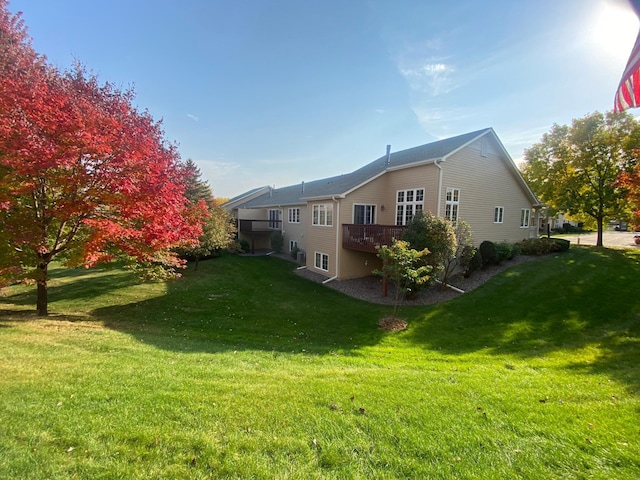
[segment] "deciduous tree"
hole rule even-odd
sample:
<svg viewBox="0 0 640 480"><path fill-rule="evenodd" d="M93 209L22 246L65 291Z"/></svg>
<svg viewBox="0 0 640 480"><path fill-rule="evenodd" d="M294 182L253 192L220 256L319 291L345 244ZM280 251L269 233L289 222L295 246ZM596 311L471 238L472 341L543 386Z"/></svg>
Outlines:
<svg viewBox="0 0 640 480"><path fill-rule="evenodd" d="M175 147L164 140L160 125L146 112L141 112L132 106L133 92L123 91L108 83L102 84L80 66L62 74L34 51L20 17L8 13L6 0L0 0L0 225L0 279L7 281L29 277L37 282L37 309L39 316L48 314L47 284L49 263L56 258L63 259L69 264L89 266L119 257L145 264L165 267L169 273L182 264L172 250L176 245L194 242L201 233L201 208L190 208L185 196L179 157Z"/></svg>
<svg viewBox="0 0 640 480"><path fill-rule="evenodd" d="M616 181L620 173L629 169L630 164L633 160L632 151L640 145L640 125L629 113L610 113L604 114L597 112L583 118L574 120L571 126L555 124L550 131L544 134L541 141L525 151L525 162L522 167L523 174L528 183L541 200L557 211L574 215L585 214L594 219L598 228L597 245L602 247L602 236L604 219L613 218L624 214L626 200L624 193Z"/></svg>
<svg viewBox="0 0 640 480"><path fill-rule="evenodd" d="M428 249L429 253L423 260L432 267L432 281L435 281L445 269L446 263L456 255L456 237L455 230L451 223L447 219L433 215L431 212L418 211L408 226L403 236L403 240L407 241L413 249L419 250Z"/></svg>
<svg viewBox="0 0 640 480"><path fill-rule="evenodd" d="M375 270L374 274L381 276L386 280L391 281L395 287L393 318L396 318L398 307L400 293L408 294L412 289L427 283L430 279L431 266L425 265L422 261L423 257L429 254L428 248L419 251L411 248L408 242L400 240L393 239L392 244L388 246L384 245L376 248L378 257L382 260L383 265L381 270Z"/></svg>
<svg viewBox="0 0 640 480"><path fill-rule="evenodd" d="M640 230L640 148L633 151L635 159L635 165L631 165L628 169L620 174L618 178L618 184L625 189L627 198L629 202L632 213L632 221L635 229Z"/></svg>
<svg viewBox="0 0 640 480"><path fill-rule="evenodd" d="M192 205L199 205L206 208L207 216L203 223L203 231L196 244L187 247L179 250L180 254L194 260L196 271L200 259L211 255L218 251L228 247L234 239L235 233L235 227L233 219L219 204L214 197L208 182L202 180L200 170L192 159L187 159L184 165L184 176L186 184L186 196Z"/></svg>

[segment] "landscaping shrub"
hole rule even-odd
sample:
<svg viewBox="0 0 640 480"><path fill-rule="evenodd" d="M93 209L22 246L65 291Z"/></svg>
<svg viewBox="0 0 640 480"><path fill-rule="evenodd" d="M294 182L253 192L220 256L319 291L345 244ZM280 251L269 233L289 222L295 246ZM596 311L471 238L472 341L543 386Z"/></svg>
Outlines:
<svg viewBox="0 0 640 480"><path fill-rule="evenodd" d="M537 239L527 239L517 244L521 250L522 254L529 255L540 255L567 250L569 247L569 242L565 241L561 244L556 242L556 240L564 240L562 239L535 238Z"/></svg>
<svg viewBox="0 0 640 480"><path fill-rule="evenodd" d="M456 236L454 228L448 220L436 216L429 212L418 211L409 224L403 235L403 240L409 243L411 248L420 251L426 248L430 252L423 260L425 264L430 266L432 270L429 282L431 283L437 279L444 270L446 262L455 257L456 247Z"/></svg>
<svg viewBox="0 0 640 480"><path fill-rule="evenodd" d="M510 260L514 258L514 250L513 245L507 242L501 242L495 245L498 256L498 262Z"/></svg>
<svg viewBox="0 0 640 480"><path fill-rule="evenodd" d="M281 253L283 249L284 241L284 237L281 231L274 231L271 235L270 241L271 249L277 253Z"/></svg>
<svg viewBox="0 0 640 480"><path fill-rule="evenodd" d="M483 264L482 256L479 250L474 248L469 264L465 272L464 276L468 278L473 272L478 270L482 268Z"/></svg>
<svg viewBox="0 0 640 480"><path fill-rule="evenodd" d="M470 271L474 262L474 257L478 257L480 261L480 265L475 268L476 269L481 268L481 259L477 250L473 245L465 245L458 259L460 269L464 272Z"/></svg>
<svg viewBox="0 0 640 480"><path fill-rule="evenodd" d="M248 241L244 239L240 239L238 243L239 243L240 251L245 253L250 251L250 245Z"/></svg>
<svg viewBox="0 0 640 480"><path fill-rule="evenodd" d="M560 249L556 251L567 251L570 247L570 241L566 239L560 238L556 238L552 237L548 239L548 240L556 244L559 248Z"/></svg>
<svg viewBox="0 0 640 480"><path fill-rule="evenodd" d="M291 251L291 255L293 259L297 260L297 255L299 251L299 249L296 244L296 246L293 247Z"/></svg>
<svg viewBox="0 0 640 480"><path fill-rule="evenodd" d="M479 251L481 255L483 268L484 267L498 264L500 259L499 258L497 249L495 243L485 240L480 244Z"/></svg>

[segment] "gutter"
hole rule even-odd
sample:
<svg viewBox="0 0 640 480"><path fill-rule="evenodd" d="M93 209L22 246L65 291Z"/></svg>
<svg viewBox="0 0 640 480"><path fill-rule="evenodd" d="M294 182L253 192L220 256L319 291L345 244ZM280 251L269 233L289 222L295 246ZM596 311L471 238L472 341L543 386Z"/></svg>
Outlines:
<svg viewBox="0 0 640 480"><path fill-rule="evenodd" d="M436 216L439 217L441 216L441 207L442 193L443 171L442 167L439 162L445 159L435 159L434 161L434 165L439 169L438 192L437 211Z"/></svg>
<svg viewBox="0 0 640 480"><path fill-rule="evenodd" d="M335 239L336 237L335 250L335 256L336 260L335 267L335 275L327 279L322 282L324 284L328 283L338 278L339 266L339 260L340 256L339 254L340 248L339 239L340 231L339 227L340 223L340 204L336 197L337 196L332 196L332 200L336 203L336 213L335 224L336 232Z"/></svg>
<svg viewBox="0 0 640 480"><path fill-rule="evenodd" d="M436 280L436 283L443 285L446 287L451 289L458 293L464 294L465 292L465 291L454 286L446 283L441 282L440 280Z"/></svg>

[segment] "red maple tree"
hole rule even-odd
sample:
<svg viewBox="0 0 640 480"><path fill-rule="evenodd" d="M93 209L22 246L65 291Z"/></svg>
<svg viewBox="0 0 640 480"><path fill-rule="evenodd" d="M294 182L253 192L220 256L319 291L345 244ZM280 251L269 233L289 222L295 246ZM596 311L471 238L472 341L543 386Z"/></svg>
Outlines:
<svg viewBox="0 0 640 480"><path fill-rule="evenodd" d="M624 187L626 191L626 197L631 207L633 214L632 222L635 230L640 230L640 149L634 150L633 154L636 163L630 170L622 172L618 178L618 185Z"/></svg>
<svg viewBox="0 0 640 480"><path fill-rule="evenodd" d="M0 279L33 278L37 284L37 309L39 316L48 314L47 284L49 263L55 258L64 258L68 265L92 266L99 262L125 257L142 265L164 268L165 272L172 273L182 264L171 248L195 242L201 233L201 221L206 212L204 205L190 205L184 195L183 167L175 146L167 143L160 125L146 112L140 112L132 105L133 91L123 91L108 83L102 84L79 65L67 72L60 72L34 51L21 18L8 12L6 0L0 0L0 225Z"/></svg>

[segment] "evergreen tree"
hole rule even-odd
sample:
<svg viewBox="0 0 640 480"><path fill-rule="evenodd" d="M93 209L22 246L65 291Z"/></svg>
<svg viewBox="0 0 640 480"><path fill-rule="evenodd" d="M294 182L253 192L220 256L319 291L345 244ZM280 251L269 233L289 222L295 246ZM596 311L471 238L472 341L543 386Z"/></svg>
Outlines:
<svg viewBox="0 0 640 480"><path fill-rule="evenodd" d="M232 217L215 201L212 190L207 181L202 181L201 172L193 160L187 159L183 166L186 187L185 192L186 197L192 205L203 203L209 214L202 227L203 232L198 240L198 244L184 249L180 250L181 255L194 260L196 271L200 259L214 254L218 251L228 247L235 237L235 226Z"/></svg>

